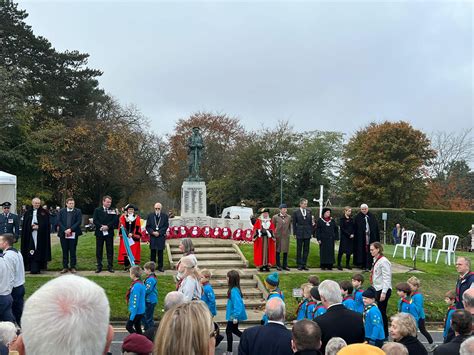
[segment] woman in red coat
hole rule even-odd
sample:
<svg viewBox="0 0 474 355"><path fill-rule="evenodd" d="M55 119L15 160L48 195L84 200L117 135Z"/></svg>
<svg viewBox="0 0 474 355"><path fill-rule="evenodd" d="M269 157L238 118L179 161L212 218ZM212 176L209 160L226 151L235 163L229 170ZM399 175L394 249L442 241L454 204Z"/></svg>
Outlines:
<svg viewBox="0 0 474 355"><path fill-rule="evenodd" d="M118 228L120 240L119 250L118 257L118 263L125 266L125 270L128 270L130 267L130 263L123 240L122 231L122 225L128 234L129 242L130 244L134 243L130 247L135 260L135 264L140 264L140 256L141 252L140 241L142 235L141 226L141 221L139 216L134 213L137 208L133 205L129 204L125 208L126 212L120 217L119 222L119 228Z"/></svg>
<svg viewBox="0 0 474 355"><path fill-rule="evenodd" d="M262 214L260 216L256 221L253 227L254 249L254 264L261 271L270 271L271 266L275 265L276 260L275 237L275 227L273 224L269 215L269 209L263 208L258 211Z"/></svg>

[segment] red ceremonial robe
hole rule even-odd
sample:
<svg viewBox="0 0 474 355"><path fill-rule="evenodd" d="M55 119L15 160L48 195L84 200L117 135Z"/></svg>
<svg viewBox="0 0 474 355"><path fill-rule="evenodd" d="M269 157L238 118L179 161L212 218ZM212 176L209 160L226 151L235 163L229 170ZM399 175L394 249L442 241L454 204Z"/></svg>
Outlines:
<svg viewBox="0 0 474 355"><path fill-rule="evenodd" d="M118 227L120 241L118 257L118 263L124 265L124 260L127 255L124 243L122 238L122 234L121 227L123 226L126 232L133 234L132 238L135 243L130 247L130 248L135 259L135 264L140 264L141 249L140 244L140 240L142 235L141 228L141 224L140 217L137 215L135 220L131 223L126 220L126 215L122 215L119 220L119 229Z"/></svg>
<svg viewBox="0 0 474 355"><path fill-rule="evenodd" d="M255 239L253 244L254 248L254 263L256 267L259 267L267 265L271 266L276 264L276 247L275 240L268 235L267 237L258 237L260 229L261 232L264 229L262 225L262 219L258 218L253 227L252 235L253 235ZM272 237L275 235L275 227L269 218L269 225L268 230ZM267 247L264 251L264 242L263 238L267 238ZM267 263L263 263L266 258Z"/></svg>

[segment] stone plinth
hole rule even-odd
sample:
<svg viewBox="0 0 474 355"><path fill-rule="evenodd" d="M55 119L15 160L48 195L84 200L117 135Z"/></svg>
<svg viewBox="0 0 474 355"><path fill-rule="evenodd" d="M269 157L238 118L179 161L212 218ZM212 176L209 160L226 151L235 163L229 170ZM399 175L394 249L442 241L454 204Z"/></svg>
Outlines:
<svg viewBox="0 0 474 355"><path fill-rule="evenodd" d="M207 216L206 193L206 187L205 182L201 181L184 181L182 185L181 198L181 217L190 217L194 218Z"/></svg>

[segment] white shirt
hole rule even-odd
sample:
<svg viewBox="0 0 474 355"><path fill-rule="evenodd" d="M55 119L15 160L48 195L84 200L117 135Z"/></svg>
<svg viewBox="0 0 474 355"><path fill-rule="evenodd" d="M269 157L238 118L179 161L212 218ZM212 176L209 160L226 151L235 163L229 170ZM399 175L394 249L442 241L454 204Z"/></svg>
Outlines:
<svg viewBox="0 0 474 355"><path fill-rule="evenodd" d="M13 284L12 272L11 272L7 262L4 258L5 257L0 257L0 296L5 296L10 295L12 290Z"/></svg>
<svg viewBox="0 0 474 355"><path fill-rule="evenodd" d="M191 276L187 276L181 283L179 288L178 291L184 294L185 301L188 302L194 299L201 299L202 292L202 288L199 282L195 278Z"/></svg>
<svg viewBox="0 0 474 355"><path fill-rule="evenodd" d="M12 287L19 287L25 283L25 273L23 259L21 252L16 252L10 249L4 250L4 257L9 267L13 277L13 282Z"/></svg>
<svg viewBox="0 0 474 355"><path fill-rule="evenodd" d="M373 286L377 292L382 290L382 293L387 293L388 289L392 288L391 280L392 278L392 273L391 264L389 260L383 255L376 263L374 258L375 263L372 272L373 272L372 281Z"/></svg>

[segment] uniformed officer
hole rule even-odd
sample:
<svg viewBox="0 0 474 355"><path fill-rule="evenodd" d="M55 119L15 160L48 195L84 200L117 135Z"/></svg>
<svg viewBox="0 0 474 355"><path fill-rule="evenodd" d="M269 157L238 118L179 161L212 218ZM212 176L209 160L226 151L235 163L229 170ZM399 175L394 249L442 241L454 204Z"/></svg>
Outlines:
<svg viewBox="0 0 474 355"><path fill-rule="evenodd" d="M16 322L21 327L21 318L23 310L25 291L25 272L22 254L13 248L14 238L13 234L4 234L0 236L0 248L4 250L3 257L7 263L7 265L11 274L10 280L12 283L12 289L11 293L12 297L12 312Z"/></svg>
<svg viewBox="0 0 474 355"><path fill-rule="evenodd" d="M0 234L9 233L13 234L15 238L15 242L18 240L20 232L19 223L19 217L15 214L10 212L11 203L7 201L2 203L3 212L0 216Z"/></svg>

